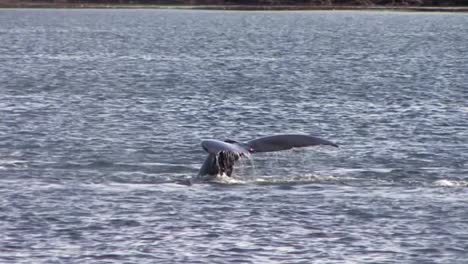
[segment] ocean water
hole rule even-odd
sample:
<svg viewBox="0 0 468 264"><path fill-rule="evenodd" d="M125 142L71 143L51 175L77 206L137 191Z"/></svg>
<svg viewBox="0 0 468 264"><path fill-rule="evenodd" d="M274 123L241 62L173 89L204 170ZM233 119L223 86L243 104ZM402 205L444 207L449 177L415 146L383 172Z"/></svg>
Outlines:
<svg viewBox="0 0 468 264"><path fill-rule="evenodd" d="M468 263L468 14L374 12L248 12L144 10L0 10L0 263ZM237 166L234 178L220 177L214 182L197 182L189 186L182 183L196 175L206 155L200 145L202 139L230 139L246 141L257 137L283 133L295 133L315 135L339 144L340 148L318 147L255 155Z"/></svg>

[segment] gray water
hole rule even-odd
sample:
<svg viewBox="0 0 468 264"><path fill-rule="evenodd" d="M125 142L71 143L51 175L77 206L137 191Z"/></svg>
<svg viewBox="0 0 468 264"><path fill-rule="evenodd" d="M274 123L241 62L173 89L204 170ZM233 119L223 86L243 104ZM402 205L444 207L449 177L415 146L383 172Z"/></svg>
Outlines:
<svg viewBox="0 0 468 264"><path fill-rule="evenodd" d="M226 12L135 10L0 10L0 263L468 263L468 18L466 14L359 12ZM311 134L337 143L341 148L317 147L274 153L253 155L238 166L233 179L222 177L214 182L199 182L189 186L180 183L195 176L206 155L200 145L202 139L230 139L246 141L257 137L283 133Z"/></svg>

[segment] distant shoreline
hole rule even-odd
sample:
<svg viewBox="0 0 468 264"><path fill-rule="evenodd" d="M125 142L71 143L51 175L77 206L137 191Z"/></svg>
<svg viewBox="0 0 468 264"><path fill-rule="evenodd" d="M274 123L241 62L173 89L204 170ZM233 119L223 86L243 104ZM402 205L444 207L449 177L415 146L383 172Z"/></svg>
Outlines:
<svg viewBox="0 0 468 264"><path fill-rule="evenodd" d="M168 9L191 10L216 10L239 11L335 11L394 11L425 12L468 12L468 6L364 6L360 5L352 6L331 6L309 5L163 5L141 4L89 4L85 3L79 4L72 4L41 2L26 2L16 3L0 2L0 8L5 9L41 8L62 9Z"/></svg>

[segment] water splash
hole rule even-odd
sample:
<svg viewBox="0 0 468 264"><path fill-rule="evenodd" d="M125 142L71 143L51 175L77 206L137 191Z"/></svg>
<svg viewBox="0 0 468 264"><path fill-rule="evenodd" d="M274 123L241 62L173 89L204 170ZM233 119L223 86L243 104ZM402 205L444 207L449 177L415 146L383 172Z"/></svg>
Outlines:
<svg viewBox="0 0 468 264"><path fill-rule="evenodd" d="M248 182L238 178L234 177L227 176L226 174L222 174L217 176L208 182L211 182L209 183L227 184L247 184Z"/></svg>

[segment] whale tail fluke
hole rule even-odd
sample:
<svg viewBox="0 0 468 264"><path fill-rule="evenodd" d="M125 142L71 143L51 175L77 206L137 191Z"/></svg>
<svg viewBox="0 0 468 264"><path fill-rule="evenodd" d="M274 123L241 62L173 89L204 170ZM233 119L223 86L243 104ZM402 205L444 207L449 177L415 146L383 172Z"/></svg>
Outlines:
<svg viewBox="0 0 468 264"><path fill-rule="evenodd" d="M231 176L234 164L242 157L248 157L251 153L270 152L285 150L296 148L320 145L328 145L338 147L338 145L332 142L320 138L307 135L288 134L276 135L259 138L243 143L232 140L227 140L223 141L217 140L203 140L201 144L203 149L209 153L198 173L198 178L208 175L214 177L219 174L226 174L227 176Z"/></svg>

